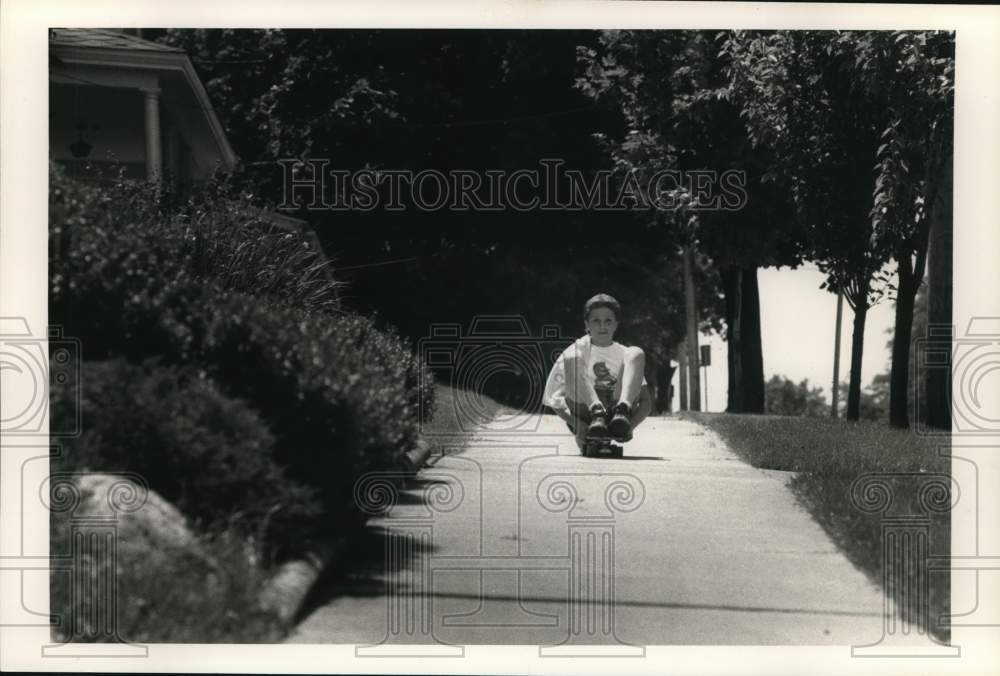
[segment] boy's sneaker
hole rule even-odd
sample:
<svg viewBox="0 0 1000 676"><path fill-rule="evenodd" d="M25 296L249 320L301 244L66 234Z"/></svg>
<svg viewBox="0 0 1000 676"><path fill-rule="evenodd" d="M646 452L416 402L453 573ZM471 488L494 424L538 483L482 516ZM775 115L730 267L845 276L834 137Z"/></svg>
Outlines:
<svg viewBox="0 0 1000 676"><path fill-rule="evenodd" d="M625 402L621 402L613 408L613 416L608 426L608 432L615 441L624 442L632 440L632 427L630 419L631 415L630 407Z"/></svg>
<svg viewBox="0 0 1000 676"><path fill-rule="evenodd" d="M608 414L603 404L596 403L591 406L589 410L591 417L586 436L589 438L607 438L609 435L609 431L607 419Z"/></svg>

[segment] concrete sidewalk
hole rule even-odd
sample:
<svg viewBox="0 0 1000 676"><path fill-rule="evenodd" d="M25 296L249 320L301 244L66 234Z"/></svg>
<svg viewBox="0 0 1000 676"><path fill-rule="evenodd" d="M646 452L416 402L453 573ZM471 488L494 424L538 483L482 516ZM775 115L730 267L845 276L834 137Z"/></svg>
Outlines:
<svg viewBox="0 0 1000 676"><path fill-rule="evenodd" d="M580 458L562 422L554 416L540 416L535 434L484 432L464 453L445 457L421 472L419 484L402 494L389 516L372 521L389 557L330 586L319 604L290 637L291 642L376 644L387 639L396 643L523 644L597 643L602 644L868 644L882 636L882 593L851 565L785 487L788 473L755 469L736 458L717 436L693 423L669 418L649 418L626 446L624 460Z"/></svg>

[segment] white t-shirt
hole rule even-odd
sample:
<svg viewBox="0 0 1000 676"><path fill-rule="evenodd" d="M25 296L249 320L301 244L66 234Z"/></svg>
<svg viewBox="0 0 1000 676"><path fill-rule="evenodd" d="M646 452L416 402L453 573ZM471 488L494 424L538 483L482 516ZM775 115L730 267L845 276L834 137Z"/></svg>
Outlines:
<svg viewBox="0 0 1000 676"><path fill-rule="evenodd" d="M543 397L543 404L554 409L565 408L566 394L564 360L566 355L576 352L583 363L587 364L584 376L594 388L599 397L606 407L612 406L621 396L621 382L624 369L625 346L615 342L605 347L593 345L588 335L579 339L560 354L548 376ZM645 378L642 385L646 385Z"/></svg>

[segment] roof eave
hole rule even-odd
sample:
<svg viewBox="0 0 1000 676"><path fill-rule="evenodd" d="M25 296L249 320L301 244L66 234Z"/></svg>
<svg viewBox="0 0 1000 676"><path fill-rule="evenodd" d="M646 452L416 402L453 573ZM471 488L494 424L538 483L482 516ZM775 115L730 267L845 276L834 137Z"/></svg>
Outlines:
<svg viewBox="0 0 1000 676"><path fill-rule="evenodd" d="M233 170L238 163L238 159L215 112L210 100L190 60L185 53L102 47L90 47L53 44L51 49L63 63L178 72L182 74L204 112L210 129L219 147L223 162L227 170Z"/></svg>

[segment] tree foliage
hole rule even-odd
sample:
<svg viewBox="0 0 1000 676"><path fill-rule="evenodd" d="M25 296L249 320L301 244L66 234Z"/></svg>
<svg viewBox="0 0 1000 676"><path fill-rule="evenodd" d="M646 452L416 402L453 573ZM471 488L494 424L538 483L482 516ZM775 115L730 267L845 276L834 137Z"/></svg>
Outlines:
<svg viewBox="0 0 1000 676"><path fill-rule="evenodd" d="M623 134L618 140L600 134L598 138L620 171L634 173L644 180L664 170L723 172L733 170L746 172L747 202L736 208L706 208L705 199L685 181L664 195L645 194L646 202L673 200L677 208L656 213L661 225L672 226L681 241L693 241L719 265L735 265L744 267L796 265L801 261L801 242L786 212L788 204L782 192L767 184L768 150L754 146L740 118L739 102L734 101L727 75L727 55L717 47L717 35L707 31L603 31L598 49L580 49L581 75L576 86L590 97L618 105L627 124Z"/></svg>
<svg viewBox="0 0 1000 676"><path fill-rule="evenodd" d="M470 171L537 169L542 158L558 158L589 182L597 171L612 166L591 134L616 135L624 124L616 107L595 102L574 88L578 48L591 49L598 35L592 31L373 30L347 31L177 31L164 38L190 51L245 166L244 175L262 200L280 200L279 158L331 158L331 167ZM628 319L622 338L642 345L660 364L668 361L680 332L679 252L672 233L626 213L591 210L500 212L407 209L401 212L304 212L347 285L342 298L349 308L377 315L414 339L426 336L432 321L468 322L478 314L519 314L534 328L557 323L568 336L580 334L582 302L598 291L614 294L624 304ZM706 285L705 326L717 325L722 309L711 266L704 258L699 273Z"/></svg>
<svg viewBox="0 0 1000 676"><path fill-rule="evenodd" d="M766 180L769 157L766 149L754 146L746 130L727 75L727 55L718 49L718 34L708 31L602 31L597 47L578 51L582 74L576 87L595 100L609 102L621 110L626 124L619 137L597 136L622 176L638 176L638 185L654 186L641 196L646 202L673 205L654 214L656 225L671 232L676 242L693 244L711 260L723 292L729 364L729 411L763 412L764 390L755 268L763 266L797 265L801 260L801 235L789 213L787 195ZM700 189L696 175L707 170L720 177L726 172L740 172L745 199L730 203ZM665 189L652 179L666 171L678 172L682 178L673 188Z"/></svg>
<svg viewBox="0 0 1000 676"><path fill-rule="evenodd" d="M162 39L189 51L243 164L239 176L264 203L280 200L279 158L329 158L337 168L512 170L538 167L542 158L559 158L589 181L599 169L612 168L638 205L672 204L634 214L590 210L499 213L440 211L305 213L348 286L343 301L349 308L378 315L414 339L425 336L429 321L467 321L479 313L523 314L533 326L555 323L571 334L579 333L579 305L600 290L620 296L633 320L624 333L665 363L682 333L679 247L696 245L703 328L724 326L730 345L731 410L753 410L753 387L763 390L755 268L814 262L826 275L826 288L844 293L856 316L850 399L857 413L865 311L885 296L903 298L896 321L900 332L911 314L905 303L919 284L938 172L950 150L954 35L940 32L810 31L200 30L168 30ZM706 196L684 181L651 190L646 181L663 171L698 172L743 171L746 202L737 208L703 208Z"/></svg>
<svg viewBox="0 0 1000 676"><path fill-rule="evenodd" d="M277 158L339 157L347 166L363 165L370 152L368 131L382 121L397 119L396 93L390 89L384 68L377 63L378 31L351 31L260 29L170 29L160 40L185 50L195 65L227 133L242 159L243 179L264 195L280 185L274 170Z"/></svg>
<svg viewBox="0 0 1000 676"><path fill-rule="evenodd" d="M830 407L825 398L821 387L811 387L807 378L797 384L786 376L774 375L766 382L766 412L770 414L793 416L804 416L815 417L830 416Z"/></svg>
<svg viewBox="0 0 1000 676"><path fill-rule="evenodd" d="M779 184L791 195L794 214L808 233L808 256L827 277L825 287L835 292L842 289L852 308L870 307L884 296L887 279L880 275L891 253L877 240L870 218L874 177L871 171L880 132L878 102L852 84L853 62L847 51L853 38L817 31L788 31L761 33L734 31L722 43L722 51L730 57L729 79L753 144L772 154L766 180Z"/></svg>
<svg viewBox="0 0 1000 676"><path fill-rule="evenodd" d="M942 32L869 31L825 32L808 31L753 33L735 31L724 40L723 51L730 55L733 89L744 103L742 114L755 144L773 150L776 161L771 175L793 194L797 215L809 231L810 257L827 276L825 288L842 293L856 313L848 410L853 419L859 414L861 348L866 309L887 295L896 299L896 331L908 337L914 295L922 277L928 237L927 209L937 197L940 173L950 150L954 68L954 35ZM908 338L896 346L893 361L893 425L906 426ZM890 261L894 261L899 283L894 283L886 270Z"/></svg>
<svg viewBox="0 0 1000 676"><path fill-rule="evenodd" d="M889 424L898 428L909 428L913 386L909 380L911 356L910 348L915 298L924 276L932 217L939 221L937 227L950 229L951 215L945 211L951 203L951 177L944 174L951 168L954 83L954 34L942 32L896 32L866 34L853 45L859 69L859 84L884 105L883 142L878 149L877 179L871 216L877 235L896 260L899 284L896 296L895 334L900 338L893 344ZM939 284L952 275L946 264L935 278ZM946 382L933 380L935 387L946 389ZM944 393L938 391L935 398L940 402Z"/></svg>

